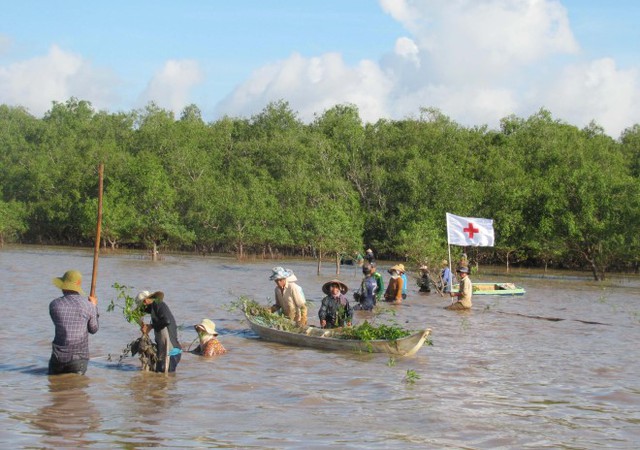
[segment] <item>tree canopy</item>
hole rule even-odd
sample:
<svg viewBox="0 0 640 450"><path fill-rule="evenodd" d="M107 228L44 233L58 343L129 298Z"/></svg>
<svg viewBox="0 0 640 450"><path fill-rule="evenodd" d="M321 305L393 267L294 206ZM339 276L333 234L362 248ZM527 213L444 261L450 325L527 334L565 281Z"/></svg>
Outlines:
<svg viewBox="0 0 640 450"><path fill-rule="evenodd" d="M605 135L595 122L582 129L556 119L544 108L528 118L504 117L499 130L461 126L435 109L423 108L418 118L363 123L356 105L337 105L317 115L311 123L303 123L285 100L268 104L263 111L249 118L225 118L206 124L197 105L188 105L178 117L152 103L143 109L124 113L96 112L89 102L73 98L64 103L55 102L41 120L33 117L24 108L0 105L0 244L7 241L84 245L92 242L96 207L97 165L105 162L103 239L111 248L126 247L207 252L232 252L242 258L249 253L271 257L284 254L323 257L355 254L370 246L382 257L435 262L447 255L445 213L494 219L496 247L474 249L474 259L484 262L589 269L598 280L609 270L638 270L640 245L636 224L640 223L640 124L625 130L617 140Z"/></svg>

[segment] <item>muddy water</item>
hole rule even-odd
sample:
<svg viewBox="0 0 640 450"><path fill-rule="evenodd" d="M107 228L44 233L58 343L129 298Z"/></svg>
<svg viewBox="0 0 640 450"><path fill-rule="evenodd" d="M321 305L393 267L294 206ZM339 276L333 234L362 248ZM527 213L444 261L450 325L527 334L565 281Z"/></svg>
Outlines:
<svg viewBox="0 0 640 450"><path fill-rule="evenodd" d="M263 342L250 332L240 313L226 306L243 294L264 302L273 295L273 283L267 280L273 261L240 263L233 259L173 256L154 263L134 254L105 255L100 258L98 289L101 329L90 341L92 358L86 375L46 376L53 330L47 304L59 293L49 280L73 267L83 271L88 291L92 260L92 251L20 246L0 250L1 309L0 341L4 356L0 365L0 445L4 448L328 448L573 448L636 448L640 438L640 279L619 277L604 284L592 283L586 278L528 272L477 274L475 280L516 282L528 290L523 297L475 297L472 313L458 313L441 309L447 302L436 294L419 294L413 281L407 302L396 309L395 319L407 328L432 327L434 343L413 357L392 359L385 355L330 353ZM161 290L180 325L180 341L187 346L197 337L191 326L205 317L215 320L228 355L207 360L185 352L175 375L141 373L137 359L116 362L124 346L139 334L118 312L106 313L106 306L115 295L114 281L134 289ZM322 283L335 276L335 269L328 263L318 277L313 261L278 261L294 269L310 302L310 320L316 323ZM340 278L353 288L360 279L353 267L343 266Z"/></svg>

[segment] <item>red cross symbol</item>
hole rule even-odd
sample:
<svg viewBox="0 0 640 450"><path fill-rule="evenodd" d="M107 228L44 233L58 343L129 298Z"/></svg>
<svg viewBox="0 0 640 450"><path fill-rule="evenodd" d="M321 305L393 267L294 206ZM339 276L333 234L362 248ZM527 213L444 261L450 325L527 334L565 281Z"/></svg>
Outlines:
<svg viewBox="0 0 640 450"><path fill-rule="evenodd" d="M469 239L473 239L475 233L479 233L480 231L479 229L475 228L474 227L473 223L469 222L467 228L465 228L464 227L463 232L468 233L469 237Z"/></svg>

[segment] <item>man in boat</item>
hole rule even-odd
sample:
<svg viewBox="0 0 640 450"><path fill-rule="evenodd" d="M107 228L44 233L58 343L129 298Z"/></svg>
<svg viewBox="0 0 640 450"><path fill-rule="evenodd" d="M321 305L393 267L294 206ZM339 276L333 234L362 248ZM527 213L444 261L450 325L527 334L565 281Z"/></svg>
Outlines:
<svg viewBox="0 0 640 450"><path fill-rule="evenodd" d="M360 310L372 310L376 304L377 298L378 283L373 275L373 268L369 263L365 263L362 268L362 271L364 276L361 282L360 288L358 292L354 293L354 297L358 303L354 308Z"/></svg>
<svg viewBox="0 0 640 450"><path fill-rule="evenodd" d="M95 334L99 328L97 306L97 298L92 296L86 297L81 287L82 279L81 273L76 270L69 270L61 277L53 278L53 284L62 290L62 296L53 300L49 306L50 316L55 327L55 335L52 345L52 352L49 363L48 372L51 375L66 373L73 373L84 374L87 369L89 357L89 343L88 334Z"/></svg>
<svg viewBox="0 0 640 450"><path fill-rule="evenodd" d="M352 326L353 310L345 294L348 292L348 287L341 281L334 279L324 284L322 290L326 295L322 300L321 306L318 312L321 328L333 328L347 326Z"/></svg>
<svg viewBox="0 0 640 450"><path fill-rule="evenodd" d="M297 278L291 270L280 267L273 267L270 279L275 282L275 304L271 307L271 312L280 312L291 320L296 322L298 326L303 327L307 325L307 313L306 300L302 288L296 283Z"/></svg>
<svg viewBox="0 0 640 450"><path fill-rule="evenodd" d="M388 270L391 276L390 280L385 293L385 301L389 302L393 304L402 304L402 299L403 280L401 276L401 270L399 266L395 265Z"/></svg>
<svg viewBox="0 0 640 450"><path fill-rule="evenodd" d="M199 342L198 346L194 351L194 353L204 356L215 356L225 354L226 350L217 338L218 334L216 331L215 323L209 319L204 318L200 324L193 326L198 334Z"/></svg>
<svg viewBox="0 0 640 450"><path fill-rule="evenodd" d="M150 314L151 320L150 324L145 324L142 318L140 321L140 328L142 333L146 335L153 329L157 348L157 360L155 368L151 368L156 372L174 372L181 358L182 349L177 337L177 324L172 313L167 304L163 301L164 297L164 293L160 291L152 292L146 291L142 291L136 296L136 301L140 307L144 314ZM167 366L166 362L168 358L169 362Z"/></svg>
<svg viewBox="0 0 640 450"><path fill-rule="evenodd" d="M452 298L458 297L456 301L444 309L455 310L469 310L472 306L472 283L468 275L470 270L465 266L459 266L456 271L459 281L459 290L455 293L449 293Z"/></svg>

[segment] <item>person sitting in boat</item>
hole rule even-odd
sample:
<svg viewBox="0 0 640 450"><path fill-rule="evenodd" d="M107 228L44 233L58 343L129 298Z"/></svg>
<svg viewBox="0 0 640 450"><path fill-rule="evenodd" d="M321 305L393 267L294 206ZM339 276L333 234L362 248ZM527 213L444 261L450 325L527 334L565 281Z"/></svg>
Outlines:
<svg viewBox="0 0 640 450"><path fill-rule="evenodd" d="M403 281L401 276L400 267L397 265L392 267L388 271L391 276L388 286L385 292L385 301L389 302L393 304L402 304L402 295Z"/></svg>
<svg viewBox="0 0 640 450"><path fill-rule="evenodd" d="M430 272L427 264L425 263L420 266L419 270L420 274L420 278L416 281L420 292L431 292L430 283L431 283L430 276Z"/></svg>
<svg viewBox="0 0 640 450"><path fill-rule="evenodd" d="M408 278L406 274L406 270L404 265L402 264L398 264L398 267L400 271L400 275L403 281L402 292L402 298L403 300L407 298L408 286Z"/></svg>
<svg viewBox="0 0 640 450"><path fill-rule="evenodd" d="M446 260L442 260L442 268L440 274L438 285L438 290L444 293L450 293L452 284L453 284L452 276L448 261Z"/></svg>
<svg viewBox="0 0 640 450"><path fill-rule="evenodd" d="M209 319L202 319L201 323L194 326L195 329L198 334L199 341L199 345L194 351L194 353L204 356L215 356L224 354L227 351L217 338L218 334L216 331L215 323Z"/></svg>
<svg viewBox="0 0 640 450"><path fill-rule="evenodd" d="M468 275L470 270L465 265L457 268L456 272L459 280L459 290L455 293L449 293L452 298L458 297L456 301L444 309L455 310L469 310L472 306L472 283Z"/></svg>
<svg viewBox="0 0 640 450"><path fill-rule="evenodd" d="M347 326L352 326L353 310L345 294L349 291L346 284L336 279L323 284L322 290L326 295L322 300L318 315L319 315L320 324L322 328L333 328Z"/></svg>
<svg viewBox="0 0 640 450"><path fill-rule="evenodd" d="M296 322L298 326L303 327L307 325L307 313L306 300L302 288L296 283L297 278L291 270L280 267L273 267L270 280L275 281L275 303L270 310L273 312L281 311L283 315Z"/></svg>
<svg viewBox="0 0 640 450"><path fill-rule="evenodd" d="M378 288L378 284L373 274L373 269L371 265L367 263L362 266L362 271L364 276L362 280L360 288L358 292L354 293L354 298L359 302L353 309L362 310L372 310L376 304L377 299L376 297Z"/></svg>

